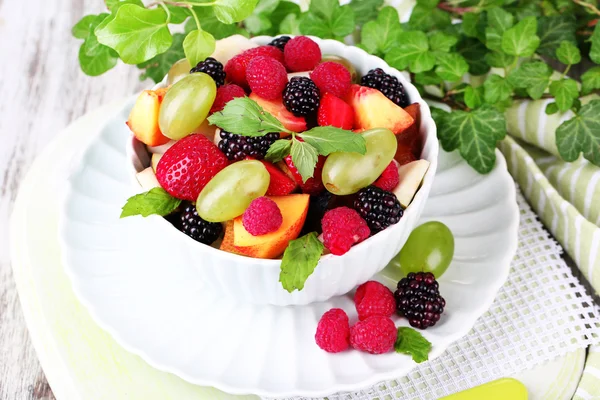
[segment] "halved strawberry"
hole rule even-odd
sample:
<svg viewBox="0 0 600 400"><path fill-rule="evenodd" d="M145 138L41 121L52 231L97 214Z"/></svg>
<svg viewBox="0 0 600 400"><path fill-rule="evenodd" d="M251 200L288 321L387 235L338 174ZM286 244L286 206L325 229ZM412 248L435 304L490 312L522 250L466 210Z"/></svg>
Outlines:
<svg viewBox="0 0 600 400"><path fill-rule="evenodd" d="M349 105L341 99L329 93L325 93L320 100L320 105L318 111L318 126L332 126L348 130L352 129L354 122L354 112L351 106Z"/></svg>
<svg viewBox="0 0 600 400"><path fill-rule="evenodd" d="M280 196L287 195L291 193L296 189L297 185L294 180L287 176L282 170L278 168L273 164L264 160L260 160L263 164L267 170L270 176L270 181L269 186L266 193L267 196Z"/></svg>
<svg viewBox="0 0 600 400"><path fill-rule="evenodd" d="M314 172L313 177L309 178L306 182L303 182L302 177L293 163L290 155L286 156L283 162L278 163L278 166L291 178L299 185L303 193L314 195L322 192L325 188L322 181L322 172L326 157L322 156L319 156Z"/></svg>
<svg viewBox="0 0 600 400"><path fill-rule="evenodd" d="M278 120L282 123L285 128L294 132L302 132L307 130L306 120L302 117L296 117L286 109L281 99L273 100L267 100L260 97L254 92L250 94L249 98L255 101L267 112L274 116ZM282 133L282 138L289 135Z"/></svg>

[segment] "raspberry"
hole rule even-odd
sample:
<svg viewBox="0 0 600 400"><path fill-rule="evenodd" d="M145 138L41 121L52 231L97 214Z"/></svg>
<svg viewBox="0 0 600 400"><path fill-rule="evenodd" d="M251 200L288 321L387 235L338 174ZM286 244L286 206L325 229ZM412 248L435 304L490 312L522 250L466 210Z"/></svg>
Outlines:
<svg viewBox="0 0 600 400"><path fill-rule="evenodd" d="M226 75L223 69L223 65L218 61L212 57L208 57L203 61L199 62L195 67L190 70L190 73L202 72L208 74L215 82L217 87L223 86L225 79Z"/></svg>
<svg viewBox="0 0 600 400"><path fill-rule="evenodd" d="M282 51L284 51L285 45L292 39L288 36L280 36L280 37L273 39L268 45L277 47L278 48Z"/></svg>
<svg viewBox="0 0 600 400"><path fill-rule="evenodd" d="M373 184L375 186L387 191L391 191L398 185L399 181L399 177L398 168L393 160L386 168L381 175Z"/></svg>
<svg viewBox="0 0 600 400"><path fill-rule="evenodd" d="M278 61L272 58L263 56L259 56L250 61L247 68L246 77L251 90L262 98L269 100L274 100L280 98L283 91L288 81L285 67Z"/></svg>
<svg viewBox="0 0 600 400"><path fill-rule="evenodd" d="M287 110L296 116L307 116L313 114L318 109L320 101L320 91L311 79L306 77L299 77L292 77L285 87L283 95L283 102Z"/></svg>
<svg viewBox="0 0 600 400"><path fill-rule="evenodd" d="M323 231L323 238L325 247L330 250L333 255L344 255L353 245L362 241L369 237L370 231L365 220L353 209L346 207L339 207L326 212L321 222Z"/></svg>
<svg viewBox="0 0 600 400"><path fill-rule="evenodd" d="M220 111L222 111L226 104L227 103L235 98L240 97L244 97L246 94L243 88L235 84L225 84L227 85L220 86L217 90L216 97L214 102L211 108L210 113L214 113Z"/></svg>
<svg viewBox="0 0 600 400"><path fill-rule="evenodd" d="M389 317L394 314L396 307L396 302L393 293L384 285L376 281L368 281L358 287L354 298L355 304L358 314L359 320L364 320L369 317L374 316L380 316Z"/></svg>
<svg viewBox="0 0 600 400"><path fill-rule="evenodd" d="M394 294L397 305L397 310L399 314L405 316L408 320L411 326L421 329L425 329L436 324L445 307L445 301L439 292L439 285L432 273L419 272L417 273L410 273L398 283L396 292Z"/></svg>
<svg viewBox="0 0 600 400"><path fill-rule="evenodd" d="M283 159L288 168L290 177L299 185L303 193L315 195L323 191L325 188L322 181L322 171L326 158L323 156L319 156L314 172L312 177L303 182L302 177L293 163L291 156L290 154Z"/></svg>
<svg viewBox="0 0 600 400"><path fill-rule="evenodd" d="M252 59L259 56L264 56L273 58L283 63L283 52L276 47L266 45L247 50L237 55L227 62L224 69L227 75L228 80L245 88L248 87L246 76L247 66Z"/></svg>
<svg viewBox="0 0 600 400"><path fill-rule="evenodd" d="M320 64L310 73L310 77L315 83L322 93L330 93L340 98L346 95L346 94L350 88L351 82L351 74L344 66L339 63L333 62L325 62Z"/></svg>
<svg viewBox="0 0 600 400"><path fill-rule="evenodd" d="M389 317L377 316L373 316L358 322L350 329L350 342L352 347L358 350L367 352L373 354L383 354L393 349L397 336L397 329L394 323Z"/></svg>
<svg viewBox="0 0 600 400"><path fill-rule="evenodd" d="M221 139L218 144L219 149L224 153L229 160L234 161L239 161L247 157L251 157L255 159L263 159L265 156L269 148L279 137L279 133L275 132L269 133L263 136L257 136L253 137L240 135L221 130L220 135Z"/></svg>
<svg viewBox="0 0 600 400"><path fill-rule="evenodd" d="M373 88L380 91L389 99L399 106L404 108L409 105L409 101L403 86L397 78L386 73L380 68L375 68L377 69L370 70L367 75L363 76L361 80L361 85Z"/></svg>
<svg viewBox="0 0 600 400"><path fill-rule="evenodd" d="M263 235L277 230L282 225L283 219L280 209L275 202L267 197L263 196L254 199L244 213L242 219L243 226L251 235L256 236Z"/></svg>
<svg viewBox="0 0 600 400"><path fill-rule="evenodd" d="M181 231L196 241L209 245L216 241L221 234L223 229L221 223L213 223L206 221L199 216L196 208L193 203L188 203L175 222L176 227Z"/></svg>
<svg viewBox="0 0 600 400"><path fill-rule="evenodd" d="M297 36L286 43L284 50L285 64L288 69L293 72L305 71L309 71L315 68L319 63L322 57L320 48L313 40L305 36Z"/></svg>
<svg viewBox="0 0 600 400"><path fill-rule="evenodd" d="M354 202L354 207L367 222L371 231L375 234L391 225L395 224L399 221L403 214L403 209L394 193L389 192L374 186L370 186L360 190Z"/></svg>
<svg viewBox="0 0 600 400"><path fill-rule="evenodd" d="M203 188L216 174L228 165L228 161L224 154L208 139L204 136L199 134L192 134L178 141L164 153L157 166L156 177L162 188L174 197L184 200L195 201Z"/></svg>
<svg viewBox="0 0 600 400"><path fill-rule="evenodd" d="M348 317L342 309L334 308L324 313L318 324L315 336L316 344L322 349L331 353L336 353L346 350L349 346L350 330Z"/></svg>

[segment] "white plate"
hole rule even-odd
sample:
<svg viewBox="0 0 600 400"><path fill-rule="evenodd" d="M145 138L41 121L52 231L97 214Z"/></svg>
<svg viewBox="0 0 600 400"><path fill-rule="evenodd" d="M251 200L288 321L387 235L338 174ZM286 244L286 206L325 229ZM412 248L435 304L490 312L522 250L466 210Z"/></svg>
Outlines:
<svg viewBox="0 0 600 400"><path fill-rule="evenodd" d="M134 192L126 166L125 142L122 127L127 114L127 107L105 127L87 150L84 161L71 178L72 191L65 199L67 211L61 217L60 235L65 269L72 281L75 292L97 322L128 350L139 355L154 367L173 373L193 383L213 386L231 393L252 393L266 396L325 395L338 391L359 389L385 379L403 376L415 366L409 357L392 353L376 356L353 351L332 355L320 350L314 343L315 327L322 313L333 307L343 307L353 321L357 318L350 298L345 296L306 306L283 307L236 304L202 286L196 268L172 263L164 233L140 218L119 219L120 209L126 198ZM497 152L498 161L495 169L487 176L478 175L455 154L441 154L438 173L423 215L425 220L441 220L452 229L457 240L454 262L440 281L440 289L447 302L446 311L437 325L423 332L433 345L430 358L440 355L450 343L466 334L480 315L487 310L507 276L510 262L517 245L518 209L515 200L515 189L501 154ZM396 317L397 324L405 326L406 320ZM144 248L132 247L132 243L145 243Z"/></svg>

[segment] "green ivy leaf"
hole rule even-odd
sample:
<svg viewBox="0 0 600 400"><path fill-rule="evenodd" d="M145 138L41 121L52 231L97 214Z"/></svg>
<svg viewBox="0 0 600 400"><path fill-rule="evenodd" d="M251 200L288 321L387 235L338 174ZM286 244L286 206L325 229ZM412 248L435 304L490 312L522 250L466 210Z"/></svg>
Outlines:
<svg viewBox="0 0 600 400"><path fill-rule="evenodd" d="M143 2L140 0L105 0L105 3L108 9L112 12L116 12L120 6L124 5L125 4L135 4L139 6L143 6Z"/></svg>
<svg viewBox="0 0 600 400"><path fill-rule="evenodd" d="M289 14L282 20L279 28L281 33L299 35L300 33L300 21L297 15L293 14Z"/></svg>
<svg viewBox="0 0 600 400"><path fill-rule="evenodd" d="M556 56L560 62L567 65L574 64L578 64L581 60L581 53L578 47L574 44L568 41L562 41L559 47L556 52Z"/></svg>
<svg viewBox="0 0 600 400"><path fill-rule="evenodd" d="M536 35L537 29L537 22L535 17L528 17L518 22L514 27L513 27L505 31L502 37L502 41L501 46L503 51L508 54L523 57L528 57L534 54L540 43L540 38Z"/></svg>
<svg viewBox="0 0 600 400"><path fill-rule="evenodd" d="M248 32L235 24L225 24L218 20L214 13L213 9L210 7L194 7L194 11L201 22L201 26L203 30L212 34L215 39L221 39L236 34L241 34L248 37ZM197 26L194 19L190 18L185 25L185 34L197 29Z"/></svg>
<svg viewBox="0 0 600 400"><path fill-rule="evenodd" d="M600 100L594 100L581 108L575 117L562 123L556 130L556 142L559 153L565 161L575 161L582 152L584 157L595 165L600 166Z"/></svg>
<svg viewBox="0 0 600 400"><path fill-rule="evenodd" d="M461 79L469 70L469 66L465 59L460 54L454 53L448 54L442 54L438 59L438 65L435 70L436 74L445 80L451 82L455 82Z"/></svg>
<svg viewBox="0 0 600 400"><path fill-rule="evenodd" d="M545 107L545 112L547 115L551 115L557 113L559 110L557 104L554 102L547 104L546 109Z"/></svg>
<svg viewBox="0 0 600 400"><path fill-rule="evenodd" d="M438 31L437 31L429 36L429 46L432 51L436 51L449 52L454 45L458 42L458 37L451 35Z"/></svg>
<svg viewBox="0 0 600 400"><path fill-rule="evenodd" d="M161 82L167 74L174 63L185 57L185 54L183 48L183 42L186 35L177 33L173 35L173 41L171 47L166 52L162 53L143 63L138 64L138 68L145 70L140 76L140 80L144 80L148 78L152 79L156 83Z"/></svg>
<svg viewBox="0 0 600 400"><path fill-rule="evenodd" d="M349 5L353 10L355 15L356 23L359 27L363 25L369 21L377 19L379 11L385 0L354 0L349 3Z"/></svg>
<svg viewBox="0 0 600 400"><path fill-rule="evenodd" d="M524 63L510 73L508 77L510 84L516 88L525 88L530 97L537 100L543 95L549 83L552 70L546 63L539 61L530 62Z"/></svg>
<svg viewBox="0 0 600 400"><path fill-rule="evenodd" d="M399 35L403 32L399 19L398 13L396 9L390 6L386 6L380 10L376 20L367 22L363 27L361 31L361 43L369 53L374 54L382 55L393 49L397 43Z"/></svg>
<svg viewBox="0 0 600 400"><path fill-rule="evenodd" d="M259 0L215 0L213 7L214 14L219 21L226 24L231 24L242 21L251 15Z"/></svg>
<svg viewBox="0 0 600 400"><path fill-rule="evenodd" d="M457 46L457 50L465 59L469 65L469 72L473 75L483 75L489 72L491 66L485 61L488 51L484 44L475 39L467 39L461 41Z"/></svg>
<svg viewBox="0 0 600 400"><path fill-rule="evenodd" d="M343 37L353 32L355 28L354 11L347 5L343 6L335 5L329 11L329 3L326 1L327 9L317 11L311 11L303 16L300 22L300 31L304 34L318 36L324 38L330 38Z"/></svg>
<svg viewBox="0 0 600 400"><path fill-rule="evenodd" d="M190 18L190 13L188 8L170 5L166 5L166 6L169 10L171 16L170 21L171 24L180 24L186 21L189 16Z"/></svg>
<svg viewBox="0 0 600 400"><path fill-rule="evenodd" d="M443 80L433 71L426 71L428 72L424 72L415 74L415 81L417 84L424 85L436 85L436 86L443 82Z"/></svg>
<svg viewBox="0 0 600 400"><path fill-rule="evenodd" d="M496 74L491 74L486 80L483 85L484 89L484 96L485 102L492 105L510 98L513 90L511 85L508 80Z"/></svg>
<svg viewBox="0 0 600 400"><path fill-rule="evenodd" d="M80 39L86 39L93 30L98 24L95 23L99 15L86 15L73 26L72 30L72 34L75 38ZM103 14L106 16L109 14Z"/></svg>
<svg viewBox="0 0 600 400"><path fill-rule="evenodd" d="M557 50L562 42L567 41L577 45L575 32L577 28L574 15L566 13L562 15L550 16L545 16L538 19L538 34L540 38L540 45L536 52L542 55L554 58Z"/></svg>
<svg viewBox="0 0 600 400"><path fill-rule="evenodd" d="M411 72L415 73L424 72L432 69L435 65L435 56L429 51L429 47L427 35L421 31L410 31L401 33L397 47L392 48L390 52L386 55L385 60L392 66L400 70L404 69L408 66Z"/></svg>
<svg viewBox="0 0 600 400"><path fill-rule="evenodd" d="M354 152L365 155L366 151L366 144L363 136L354 134L354 132L329 126L322 126L313 128L298 135L307 143L315 147L320 155L326 156L334 152Z"/></svg>
<svg viewBox="0 0 600 400"><path fill-rule="evenodd" d="M549 89L551 94L555 97L555 101L560 111L564 112L568 110L572 107L574 101L579 95L579 90L577 84L574 80L570 79L560 79L562 80L553 81L550 85Z"/></svg>
<svg viewBox="0 0 600 400"><path fill-rule="evenodd" d="M516 58L516 57L507 54L503 52L492 52L485 55L484 59L491 67L502 68L506 67L513 64Z"/></svg>
<svg viewBox="0 0 600 400"><path fill-rule="evenodd" d="M355 19L355 15L353 10L349 5L345 5L336 9L333 14L331 21L331 29L334 36L343 37L351 34L354 30L356 26Z"/></svg>
<svg viewBox="0 0 600 400"><path fill-rule="evenodd" d="M80 48L78 57L81 69L86 75L93 76L98 76L106 72L116 66L118 59L113 53L111 49L105 46L100 46L91 54L86 54L86 49L83 44Z"/></svg>
<svg viewBox="0 0 600 400"><path fill-rule="evenodd" d="M589 55L592 61L596 63L596 64L600 64L600 24L596 24L595 28L591 37L591 47Z"/></svg>
<svg viewBox="0 0 600 400"><path fill-rule="evenodd" d="M298 25L298 17L301 13L300 6L290 1L280 1L275 10L271 13L269 17L273 28L269 33L273 36L282 33L288 33L299 34L299 30L298 32L291 30L284 31L281 25L285 23L289 25L290 20L296 21L296 28Z"/></svg>
<svg viewBox="0 0 600 400"><path fill-rule="evenodd" d="M503 9L499 7L495 7L487 10L487 21L490 27L498 30L502 32L506 31L513 26L514 22L514 17L509 13Z"/></svg>
<svg viewBox="0 0 600 400"><path fill-rule="evenodd" d="M192 66L195 66L199 62L204 60L214 52L216 43L214 37L209 33L199 29L191 32L187 35L183 43L183 46L186 57Z"/></svg>
<svg viewBox="0 0 600 400"><path fill-rule="evenodd" d="M465 13L463 16L463 21L461 25L463 31L466 36L469 37L478 39L480 42L485 43L485 29L487 26L487 13Z"/></svg>
<svg viewBox="0 0 600 400"><path fill-rule="evenodd" d="M408 24L409 28L413 30L417 30L428 31L434 28L443 29L451 25L451 18L449 13L439 9L432 9L426 5L417 3L413 10L412 10Z"/></svg>
<svg viewBox="0 0 600 400"><path fill-rule="evenodd" d="M101 29L97 27L95 32L99 42L115 50L124 62L130 64L140 64L169 49L172 43L172 37L167 25L167 17L165 12L162 8L149 10L133 4L127 4L120 7L114 19Z"/></svg>
<svg viewBox="0 0 600 400"><path fill-rule="evenodd" d="M129 198L126 203L122 208L122 212L120 218L131 216L140 215L144 217L151 215L157 215L164 216L169 214L176 210L181 203L181 200L174 198L161 187L156 187L147 192L139 194Z"/></svg>
<svg viewBox="0 0 600 400"><path fill-rule="evenodd" d="M309 7L309 11L319 17L325 20L329 20L332 17L334 10L340 6L338 0L315 0L310 2Z"/></svg>
<svg viewBox="0 0 600 400"><path fill-rule="evenodd" d="M312 232L295 240L290 241L284 253L280 268L281 268L279 280L283 288L290 293L296 290L302 290L308 277L313 273L318 263L324 249L323 243L318 240L316 232Z"/></svg>
<svg viewBox="0 0 600 400"><path fill-rule="evenodd" d="M483 103L484 90L483 86L476 87L470 86L466 86L464 94L464 102L470 109L474 109L480 107Z"/></svg>
<svg viewBox="0 0 600 400"><path fill-rule="evenodd" d="M280 161L288 155L290 154L291 145L293 141L285 139L279 139L274 142L269 148L265 156L265 160L275 163Z"/></svg>
<svg viewBox="0 0 600 400"><path fill-rule="evenodd" d="M272 28L272 24L270 20L267 15L261 14L253 14L244 20L244 25L248 31L252 34L256 35L262 33L260 32L265 32Z"/></svg>
<svg viewBox="0 0 600 400"><path fill-rule="evenodd" d="M600 66L595 66L586 71L581 77L582 83L582 94L588 94L592 91L596 89L600 89Z"/></svg>
<svg viewBox="0 0 600 400"><path fill-rule="evenodd" d="M301 142L296 139L292 139L291 151L290 152L293 164L297 169L302 178L303 182L305 182L314 175L314 171L318 158L318 150L310 144L305 142Z"/></svg>

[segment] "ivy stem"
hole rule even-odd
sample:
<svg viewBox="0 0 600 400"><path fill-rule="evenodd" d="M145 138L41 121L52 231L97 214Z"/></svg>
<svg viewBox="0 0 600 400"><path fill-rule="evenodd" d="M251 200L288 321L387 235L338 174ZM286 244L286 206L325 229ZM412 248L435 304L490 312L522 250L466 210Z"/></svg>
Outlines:
<svg viewBox="0 0 600 400"><path fill-rule="evenodd" d="M193 10L193 6L188 6L188 7L195 21L196 25L199 31L200 29L201 31L201 25L197 15L194 9Z"/></svg>
<svg viewBox="0 0 600 400"><path fill-rule="evenodd" d="M598 15L600 15L600 9L597 8L597 7L590 3L588 3L582 0L571 0L575 3L583 7L587 8L594 13Z"/></svg>
<svg viewBox="0 0 600 400"><path fill-rule="evenodd" d="M570 63L563 72L561 78L562 79L564 79L566 75L567 75L570 70L572 65Z"/></svg>
<svg viewBox="0 0 600 400"><path fill-rule="evenodd" d="M185 7L187 8L195 6L202 7L212 6L217 3L216 2L216 1L213 2L199 3L187 1L180 1L162 0L164 1L159 1L148 4L148 8L163 4L168 4L174 6L181 7Z"/></svg>
<svg viewBox="0 0 600 400"><path fill-rule="evenodd" d="M477 11L477 7L455 7L450 4L446 2L442 2L438 3L437 8L452 13L460 15L470 12L473 12Z"/></svg>
<svg viewBox="0 0 600 400"><path fill-rule="evenodd" d="M171 15L170 11L163 2L159 2L158 4L163 8L166 13L167 17L166 24L169 24L171 20Z"/></svg>

